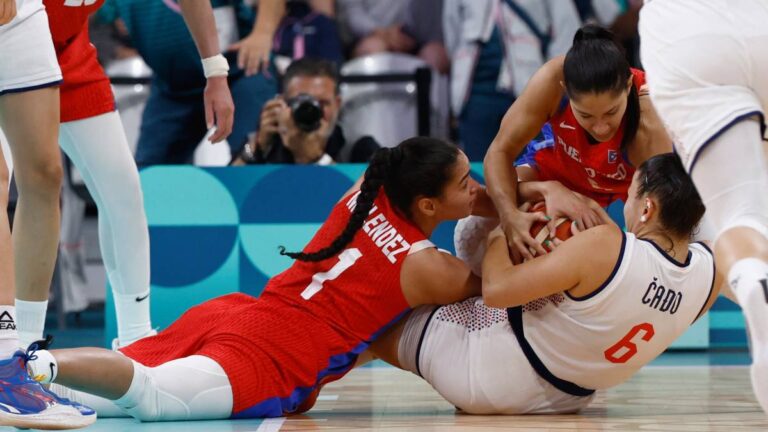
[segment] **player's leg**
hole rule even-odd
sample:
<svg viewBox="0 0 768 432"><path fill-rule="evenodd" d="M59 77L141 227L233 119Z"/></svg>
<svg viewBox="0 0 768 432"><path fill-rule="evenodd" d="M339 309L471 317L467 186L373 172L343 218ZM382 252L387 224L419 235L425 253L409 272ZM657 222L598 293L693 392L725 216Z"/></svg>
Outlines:
<svg viewBox="0 0 768 432"><path fill-rule="evenodd" d="M768 42L768 33L763 24L768 17L768 6L754 1L725 12L707 2L682 0L651 2L641 11L640 28L643 62L647 72L651 96L658 111L676 141L676 147L707 207L707 216L718 233L715 250L718 269L727 279L746 316L753 356L753 387L764 410L768 411L768 293L763 287L768 274L768 177L760 125L757 121L768 101L768 89L763 81L768 67L768 55L761 47ZM708 46L707 53L700 52L700 46Z"/></svg>
<svg viewBox="0 0 768 432"><path fill-rule="evenodd" d="M59 197L62 175L61 159L58 150L59 87L48 87L27 92L6 94L0 98L0 123L8 139L13 154L16 182L19 192L19 200L16 208L13 235L13 246L15 254L15 268L19 318L20 341L25 345L42 337L48 294L56 255L59 236Z"/></svg>
<svg viewBox="0 0 768 432"><path fill-rule="evenodd" d="M753 359L752 374L754 390L764 410L768 411L768 193L768 167L763 150L758 122L753 120L743 120L727 130L702 151L692 176L706 206L708 215L719 229L720 233L715 244L716 263L722 274L727 275L729 285L743 310L747 321Z"/></svg>
<svg viewBox="0 0 768 432"><path fill-rule="evenodd" d="M233 405L232 389L226 374L219 364L207 357L196 355L170 361L154 367L146 367L116 352L94 348L75 349L41 352L40 359L33 362L33 367L44 375L49 363L59 370L54 382L68 388L110 400L124 412L142 421L156 421L221 419L230 418ZM114 414L114 408L93 397L70 391L63 393L77 402L94 402L107 413Z"/></svg>
<svg viewBox="0 0 768 432"><path fill-rule="evenodd" d="M19 348L18 332L15 325L16 317L14 304L15 282L14 276L13 253L11 245L11 239L10 228L7 211L0 211L0 359L10 358ZM9 173L3 152L0 148L0 208L7 209L9 197Z"/></svg>
<svg viewBox="0 0 768 432"><path fill-rule="evenodd" d="M61 124L60 145L80 172L99 210L99 235L101 250L106 270L114 295L118 328L119 345L124 346L153 333L150 318L149 295L149 243L147 223L143 205L143 198L137 168L130 151L120 118L115 111L90 118Z"/></svg>

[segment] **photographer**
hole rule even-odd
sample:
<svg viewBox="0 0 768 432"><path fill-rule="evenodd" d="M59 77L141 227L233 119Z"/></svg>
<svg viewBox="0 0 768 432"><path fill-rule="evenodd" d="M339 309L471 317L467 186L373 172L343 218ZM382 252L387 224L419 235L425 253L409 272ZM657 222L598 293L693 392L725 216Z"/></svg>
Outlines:
<svg viewBox="0 0 768 432"><path fill-rule="evenodd" d="M325 165L337 162L367 162L379 146L373 138L366 136L353 143L346 143L342 129L337 123L340 106L340 99L338 91L339 77L336 67L332 62L317 59L303 58L292 63L288 68L283 79L283 94L267 102L262 109L258 132L252 135L241 153L233 160L232 165L271 163L321 164Z"/></svg>

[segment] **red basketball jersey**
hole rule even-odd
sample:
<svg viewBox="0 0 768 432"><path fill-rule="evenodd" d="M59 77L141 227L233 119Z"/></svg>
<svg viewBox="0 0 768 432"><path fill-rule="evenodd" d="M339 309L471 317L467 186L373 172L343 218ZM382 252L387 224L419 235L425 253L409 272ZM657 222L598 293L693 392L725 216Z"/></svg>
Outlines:
<svg viewBox="0 0 768 432"><path fill-rule="evenodd" d="M154 366L179 358L195 354L207 356L219 363L227 374L233 389L233 418L272 417L295 412L319 385L341 378L352 368L358 356L384 331L410 310L400 284L401 267L413 245L426 239L424 233L392 208L382 189L363 227L341 253L320 262L296 262L287 270L271 279L258 299L238 293L218 298L191 309L171 326L157 336L141 340L122 350L127 356L145 365ZM352 194L336 205L328 219L304 250L311 253L329 245L345 227L354 208L357 194Z"/></svg>
<svg viewBox="0 0 768 432"><path fill-rule="evenodd" d="M115 110L114 98L108 78L98 61L95 47L90 42L88 30L88 17L104 4L104 0L43 0L49 19L49 24L60 67L62 71L63 81L60 88L61 108L60 120L64 122L88 118Z"/></svg>
<svg viewBox="0 0 768 432"><path fill-rule="evenodd" d="M605 207L617 199L627 200L627 193L635 168L630 164L621 150L621 143L624 136L625 121L624 119L614 137L607 141L598 143L590 142L589 134L578 123L569 103L565 100L563 108L550 119L553 136L553 145L538 150L535 154L535 164L538 170L540 180L558 180L567 187L593 199ZM645 83L645 75L643 71L632 69L634 85L637 89Z"/></svg>

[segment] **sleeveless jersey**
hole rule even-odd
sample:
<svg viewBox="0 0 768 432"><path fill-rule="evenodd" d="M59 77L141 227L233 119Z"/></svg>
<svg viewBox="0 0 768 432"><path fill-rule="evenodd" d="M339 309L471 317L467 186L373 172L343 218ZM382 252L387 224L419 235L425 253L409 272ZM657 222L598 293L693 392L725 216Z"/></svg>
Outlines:
<svg viewBox="0 0 768 432"><path fill-rule="evenodd" d="M549 121L542 131L545 140L531 142L517 164L529 164L537 169L540 180L557 180L570 189L596 200L603 208L619 198L626 202L628 188L635 170L621 150L621 144L624 134L626 120L622 120L619 129L611 139L605 142L592 143L588 133L579 125L568 101L564 98L559 111ZM645 82L645 73L632 68L634 86L639 89Z"/></svg>
<svg viewBox="0 0 768 432"><path fill-rule="evenodd" d="M60 120L64 122L83 119L110 112L115 110L115 103L109 80L98 60L95 47L90 42L88 30L88 17L104 4L104 0L44 0L58 61L62 71L63 82L60 88L61 108Z"/></svg>
<svg viewBox="0 0 768 432"><path fill-rule="evenodd" d="M9 29L43 9L42 0L15 0L16 4L16 14L14 18L2 28L0 30L4 31Z"/></svg>
<svg viewBox="0 0 768 432"><path fill-rule="evenodd" d="M605 389L622 383L664 351L676 339L685 332L701 313L713 289L715 271L713 253L702 243L691 243L685 263L675 261L653 242L636 238L632 233L625 233L619 258L608 280L594 292L582 298L575 298L565 293L551 296L508 311L512 327L522 348L531 363L540 375L562 390L575 395L587 395L594 389Z"/></svg>
<svg viewBox="0 0 768 432"><path fill-rule="evenodd" d="M196 354L212 358L225 369L233 390L233 418L276 417L297 411L305 400L323 384L341 378L352 368L358 356L383 332L410 310L400 284L401 267L408 254L432 245L419 229L393 209L382 189L364 225L340 254L319 262L296 262L288 269L270 280L259 298L236 294L220 297L191 309L166 330L154 337L140 340L120 351L146 366L155 366L180 357ZM318 250L330 244L347 224L357 196L353 194L335 206L330 216L304 250L310 252Z"/></svg>

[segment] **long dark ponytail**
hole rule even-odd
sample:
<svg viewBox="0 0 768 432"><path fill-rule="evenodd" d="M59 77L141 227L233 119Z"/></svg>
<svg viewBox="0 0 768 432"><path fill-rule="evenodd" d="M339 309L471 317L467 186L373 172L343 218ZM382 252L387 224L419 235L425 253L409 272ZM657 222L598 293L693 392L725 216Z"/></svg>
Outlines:
<svg viewBox="0 0 768 432"><path fill-rule="evenodd" d="M315 252L286 252L284 247L280 246L280 254L302 261L321 261L336 255L350 243L369 215L379 191L382 187L393 206L408 218L412 218L411 205L416 196L435 197L440 195L451 176L451 169L456 162L459 152L457 147L442 140L425 137L416 137L405 140L396 147L378 149L365 172L355 207L345 228L329 245Z"/></svg>
<svg viewBox="0 0 768 432"><path fill-rule="evenodd" d="M563 69L565 86L569 97L583 93L602 93L608 91L618 92L622 91L632 74L629 63L620 46L616 43L613 33L596 25L589 24L584 26L577 31L574 37L573 44L566 55ZM633 84L630 89L625 116L626 121L623 138L621 144L621 149L625 150L634 139L638 130L640 121L640 113L639 96L636 88Z"/></svg>

